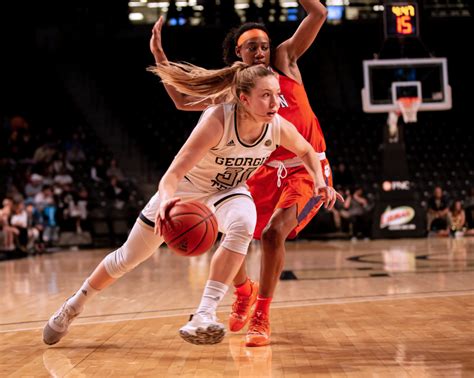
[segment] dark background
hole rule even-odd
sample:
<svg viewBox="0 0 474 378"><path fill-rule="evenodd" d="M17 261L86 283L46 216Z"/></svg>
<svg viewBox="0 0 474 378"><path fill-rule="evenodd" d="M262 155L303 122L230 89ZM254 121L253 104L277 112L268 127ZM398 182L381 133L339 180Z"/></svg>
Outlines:
<svg viewBox="0 0 474 378"><path fill-rule="evenodd" d="M1 87L0 96L0 115L4 126L13 115L22 115L37 134L49 126L65 130L72 124L84 125L92 137L91 141L102 147L93 149L90 160L102 153L107 158L116 157L127 175L133 176L137 192L137 209L146 199L149 191L143 190L148 184L155 188L159 178L195 124L200 114L177 111L156 77L145 71L154 62L148 46L152 25L132 25L128 20L128 2L118 1L57 1L9 2L1 5L0 14ZM435 56L448 58L449 82L452 88L452 111L419 113L419 122L405 127L405 140L409 167L420 204L425 205L434 185L442 185L452 198L464 198L473 185L472 90L472 17L431 17L420 2L420 39L384 41L382 17L324 26L313 45L300 60L299 64L310 101L321 123L328 146L327 152L332 165L343 162L350 168L357 184L376 200L380 174L380 150L386 114L363 114L360 93L362 86L362 60L374 58L374 54L382 58ZM221 43L231 24L212 24L212 18L205 26L163 26L163 45L170 60L185 60L205 67L214 68L223 66ZM290 37L299 22L268 23L274 45ZM85 174L80 180L88 180Z"/></svg>

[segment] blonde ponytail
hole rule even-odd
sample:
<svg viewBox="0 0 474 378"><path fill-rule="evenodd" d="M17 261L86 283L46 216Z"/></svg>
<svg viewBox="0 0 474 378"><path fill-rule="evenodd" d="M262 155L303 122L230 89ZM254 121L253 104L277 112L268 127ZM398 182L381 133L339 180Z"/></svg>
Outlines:
<svg viewBox="0 0 474 378"><path fill-rule="evenodd" d="M160 77L164 84L173 86L176 90L184 94L197 98L196 104L203 101L217 102L216 100L227 102L237 102L241 92L248 93L255 86L255 82L258 77L273 75L275 74L261 65L254 66L250 66L242 62L235 62L232 66L219 69L214 69L210 70L185 62L181 63L169 62L166 64L158 64L147 69L149 71Z"/></svg>

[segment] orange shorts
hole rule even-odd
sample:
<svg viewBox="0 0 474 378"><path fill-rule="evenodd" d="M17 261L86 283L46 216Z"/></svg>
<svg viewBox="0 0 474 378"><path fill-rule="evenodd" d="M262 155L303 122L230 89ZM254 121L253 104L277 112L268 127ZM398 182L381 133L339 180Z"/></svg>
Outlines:
<svg viewBox="0 0 474 378"><path fill-rule="evenodd" d="M287 177L282 179L280 188L277 185L277 168L275 168L264 165L246 182L252 195L257 209L257 223L254 235L254 239L260 239L263 230L269 221L275 209L283 208L281 209L289 208L296 204L298 224L296 228L292 230L288 236L289 240L295 238L297 235L317 213L323 204L318 198L313 197L313 191L314 185L311 177L303 166L291 168L287 168ZM332 174L328 160L320 160L326 184L332 186Z"/></svg>

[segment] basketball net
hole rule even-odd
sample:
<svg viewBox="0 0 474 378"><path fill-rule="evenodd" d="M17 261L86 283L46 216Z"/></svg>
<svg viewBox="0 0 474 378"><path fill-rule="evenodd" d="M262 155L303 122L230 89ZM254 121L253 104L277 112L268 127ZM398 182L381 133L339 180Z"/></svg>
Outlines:
<svg viewBox="0 0 474 378"><path fill-rule="evenodd" d="M412 123L417 122L417 113L419 108L421 104L421 97L401 97L397 99L397 104L401 112L403 119L405 123Z"/></svg>

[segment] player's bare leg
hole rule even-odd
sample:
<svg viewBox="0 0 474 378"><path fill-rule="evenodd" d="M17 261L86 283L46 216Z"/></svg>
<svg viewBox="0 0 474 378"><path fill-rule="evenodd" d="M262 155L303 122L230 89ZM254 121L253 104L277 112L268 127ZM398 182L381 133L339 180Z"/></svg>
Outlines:
<svg viewBox="0 0 474 378"><path fill-rule="evenodd" d="M85 304L89 301L102 290L106 288L127 272L131 270L154 253L162 242L162 238L153 233L153 229L137 221L124 245L119 248L108 255L101 261L93 272L84 282L81 287L75 294L65 301L58 311L53 314L46 324L43 330L43 340L47 345L52 345L60 341L67 333L70 325L75 318L83 311Z"/></svg>
<svg viewBox="0 0 474 378"><path fill-rule="evenodd" d="M285 246L285 241L290 232L297 226L297 216L296 205L286 209L277 209L272 216L268 224L263 231L261 239L262 245L262 260L260 274L260 283L259 292L255 309L250 321L249 329L246 336L246 346L262 346L270 344L270 336L271 332L269 320L270 305L284 265L286 251Z"/></svg>

